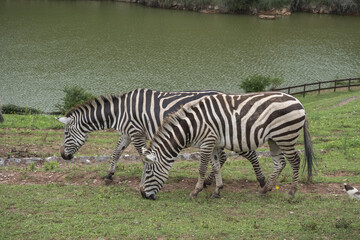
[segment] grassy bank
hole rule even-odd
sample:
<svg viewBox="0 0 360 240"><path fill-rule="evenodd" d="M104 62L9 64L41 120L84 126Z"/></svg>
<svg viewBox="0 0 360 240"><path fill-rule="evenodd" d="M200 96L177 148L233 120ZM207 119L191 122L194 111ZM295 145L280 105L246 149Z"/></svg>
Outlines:
<svg viewBox="0 0 360 240"><path fill-rule="evenodd" d="M223 239L360 239L360 202L350 200L343 190L342 183L345 181L360 188L360 169L358 165L360 158L360 97L360 90L320 94L314 94L299 98L304 105L309 118L310 130L317 159L317 170L313 184L301 183L300 190L293 201L288 201L287 191L291 180L291 170L288 164L279 178L278 188L264 196L257 195L258 188L250 163L239 157L232 157L227 161L222 170L225 185L221 199L211 200L212 187L200 193L197 200L189 201L188 196L196 181L198 175L197 170L199 163L195 161L176 161L170 173L170 178L158 195L159 199L155 201L143 200L138 192L137 188L142 170L142 163L137 161L119 162L113 185L105 186L102 179L106 174L109 163L86 164L61 161L51 169L41 164L33 165L12 165L0 167L0 239L7 239L138 239L202 239L206 238ZM45 156L59 155L58 150L62 140L62 125L56 121L54 116L38 115L4 115L5 122L0 124L0 158L29 148L26 154ZM77 155L110 155L119 137L118 133L105 131L92 133L87 143ZM261 157L260 163L267 177L272 170L272 160L267 157ZM298 149L303 150L302 139L299 139ZM131 148L125 153L133 154L135 149ZM305 181L305 176L301 175L301 180ZM261 149L267 151L267 145Z"/></svg>

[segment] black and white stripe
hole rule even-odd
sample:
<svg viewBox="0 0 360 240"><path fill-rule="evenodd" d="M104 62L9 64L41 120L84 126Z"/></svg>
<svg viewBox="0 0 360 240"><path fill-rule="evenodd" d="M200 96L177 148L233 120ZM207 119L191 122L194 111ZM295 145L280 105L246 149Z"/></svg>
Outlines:
<svg viewBox="0 0 360 240"><path fill-rule="evenodd" d="M300 160L299 156L295 149L296 142L302 128L304 129L306 154L308 167L308 176L311 177L313 165L312 151L304 107L295 97L279 92L266 93L256 93L240 95L232 95L220 94L205 97L195 105L182 109L166 118L152 140L148 149L142 149L149 164L146 164L142 179L141 192L144 197L153 199L168 177L169 171L174 159L182 149L188 146L198 147L201 151L201 162L199 171L200 175L194 191L189 195L194 198L202 189L208 162L212 163L216 181L216 187L213 197L219 196L222 183L219 161L213 157L213 153L225 148L255 158L258 165L255 150L267 141L269 145L274 164L274 170L261 192L265 193L272 189L279 174L285 166L285 156L293 169L293 184L290 193L293 197L297 189Z"/></svg>
<svg viewBox="0 0 360 240"><path fill-rule="evenodd" d="M67 160L72 159L73 156L86 141L89 132L99 130L103 130L109 128L115 129L122 135L114 151L109 171L105 179L107 182L111 181L115 170L116 164L122 153L127 147L132 142L141 156L141 149L146 146L145 139L151 139L165 117L179 109L182 106L186 107L193 104L203 97L220 93L216 91L170 92L160 92L147 89L137 89L120 96L102 96L79 106L67 113L65 117L58 120L66 124L64 138L61 150L62 157ZM260 184L264 185L264 177L261 172L260 168L255 167L255 171L259 180ZM226 156L222 149L215 158L219 158L222 163L226 161ZM214 174L212 173L207 180L206 184L211 184ZM247 158L256 166L258 166L257 159Z"/></svg>
<svg viewBox="0 0 360 240"><path fill-rule="evenodd" d="M88 134L93 131L106 129L110 128L115 129L122 135L112 156L111 164L107 178L110 180L115 171L116 163L124 149L132 142L140 155L141 153L141 148L145 146L145 139L151 139L163 120L168 114L176 111L182 106L187 106L187 104L192 104L205 96L213 95L220 92L215 91L179 92L161 92L148 89L137 89L120 96L102 96L81 105L68 112L65 117L58 120L66 124L64 140L61 149L61 153L64 159L71 159L73 156L85 142Z"/></svg>

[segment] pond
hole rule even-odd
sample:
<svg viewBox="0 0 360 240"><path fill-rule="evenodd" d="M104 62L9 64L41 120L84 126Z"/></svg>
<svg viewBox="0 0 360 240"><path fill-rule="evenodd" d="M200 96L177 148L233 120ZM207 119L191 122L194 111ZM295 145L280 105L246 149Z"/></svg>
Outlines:
<svg viewBox="0 0 360 240"><path fill-rule="evenodd" d="M190 12L149 8L134 4L114 2L80 1L44 1L0 0L0 98L3 104L11 103L22 106L34 107L47 112L56 110L55 104L59 103L64 94L63 90L65 86L79 85L95 95L126 92L136 88L148 88L167 91L213 89L234 93L242 92L239 86L240 81L250 75L259 74L284 77L285 81L284 86L358 76L360 72L360 18L352 16L318 15L298 13L271 21L259 19L255 16L237 15L215 15Z"/></svg>

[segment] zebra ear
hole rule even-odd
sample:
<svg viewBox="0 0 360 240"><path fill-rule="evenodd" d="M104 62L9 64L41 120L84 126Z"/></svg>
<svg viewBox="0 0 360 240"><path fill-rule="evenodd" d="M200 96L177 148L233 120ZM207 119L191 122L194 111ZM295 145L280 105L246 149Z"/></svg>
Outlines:
<svg viewBox="0 0 360 240"><path fill-rule="evenodd" d="M155 154L149 150L143 147L142 150L142 152L145 157L144 161L148 163L154 163L156 161Z"/></svg>
<svg viewBox="0 0 360 240"><path fill-rule="evenodd" d="M67 124L70 122L70 119L66 117L60 117L62 118L57 118L58 121L62 123Z"/></svg>

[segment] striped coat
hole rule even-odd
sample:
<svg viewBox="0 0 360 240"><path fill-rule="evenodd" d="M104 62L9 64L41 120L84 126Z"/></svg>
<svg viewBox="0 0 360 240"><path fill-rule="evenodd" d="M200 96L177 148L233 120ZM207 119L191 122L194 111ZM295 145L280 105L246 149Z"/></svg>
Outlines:
<svg viewBox="0 0 360 240"><path fill-rule="evenodd" d="M305 137L305 145L309 176L311 176L313 165L312 152L305 111L301 103L295 98L287 94L276 92L267 92L265 93L255 93L240 95L232 95L220 94L205 97L195 105L180 110L166 119L151 141L148 149L142 149L148 163L143 173L142 184L140 189L143 197L153 199L168 177L169 171L174 159L183 148L191 146L200 148L201 152L200 176L195 188L190 196L195 197L203 188L204 177L208 162L212 162L216 178L216 186L213 197L218 197L222 186L223 187L218 160L211 157L213 152L225 148L239 153L253 151L266 142L269 143L274 165L274 170L262 191L264 193L272 189L279 174L285 166L284 155L293 169L293 185L290 193L293 197L297 189L300 158L294 148L301 129L304 129Z"/></svg>
<svg viewBox="0 0 360 240"><path fill-rule="evenodd" d="M132 142L140 155L142 153L140 149L146 145L145 139L151 139L165 117L171 113L177 111L182 106L186 107L190 104L193 104L204 96L217 94L220 92L214 91L170 92L161 92L148 89L137 89L119 96L102 96L78 106L70 111L63 117L58 120L66 124L64 135L63 143L60 151L63 158L67 160L72 159L74 154L85 144L88 134L93 131L102 130L110 128L117 130L122 135L112 156L111 165L105 181L110 182L115 171L116 164L119 158L128 145ZM221 150L218 157L224 162L227 156ZM210 184L212 179L209 179Z"/></svg>

